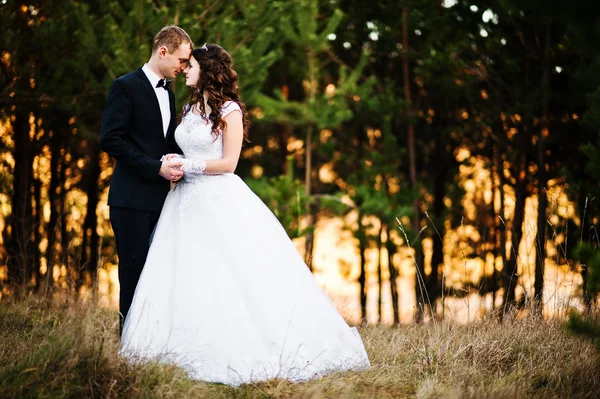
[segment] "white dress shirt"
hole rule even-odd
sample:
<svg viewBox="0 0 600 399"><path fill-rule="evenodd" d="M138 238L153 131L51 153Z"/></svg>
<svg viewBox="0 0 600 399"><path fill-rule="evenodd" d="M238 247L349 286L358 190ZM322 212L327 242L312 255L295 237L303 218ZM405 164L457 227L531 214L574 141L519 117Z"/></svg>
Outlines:
<svg viewBox="0 0 600 399"><path fill-rule="evenodd" d="M157 97L159 105L162 118L163 129L163 133L165 137L167 133L171 118L170 103L169 99L168 90L166 90L162 87L156 87L156 86L161 78L154 73L149 67L147 63L142 68L143 72L145 73L151 84Z"/></svg>

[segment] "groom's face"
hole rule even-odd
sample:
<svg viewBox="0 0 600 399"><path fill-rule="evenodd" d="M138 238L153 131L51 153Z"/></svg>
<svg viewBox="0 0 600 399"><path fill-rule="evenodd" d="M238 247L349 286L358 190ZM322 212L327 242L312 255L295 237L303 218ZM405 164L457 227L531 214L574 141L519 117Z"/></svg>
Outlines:
<svg viewBox="0 0 600 399"><path fill-rule="evenodd" d="M186 66L189 60L191 52L191 48L190 43L183 42L175 52L171 53L165 48L160 48L160 68L165 77L171 79L175 78Z"/></svg>

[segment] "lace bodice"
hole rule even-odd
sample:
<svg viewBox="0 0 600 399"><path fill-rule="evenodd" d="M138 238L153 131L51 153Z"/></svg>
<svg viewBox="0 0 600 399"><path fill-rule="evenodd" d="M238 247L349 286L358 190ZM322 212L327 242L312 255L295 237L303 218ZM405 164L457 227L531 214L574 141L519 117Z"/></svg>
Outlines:
<svg viewBox="0 0 600 399"><path fill-rule="evenodd" d="M215 183L224 178L230 178L234 174L203 175L207 160L223 159L223 137L221 133L216 140L211 130L211 122L189 111L175 131L175 140L184 153L183 160L184 179L177 185L176 190L181 190L181 199L177 209L181 217L185 217L185 211L192 198L205 198L222 194L222 184ZM239 104L228 100L221 109L221 116L224 117L235 110L241 111ZM213 183L208 186L203 185L209 182Z"/></svg>
<svg viewBox="0 0 600 399"><path fill-rule="evenodd" d="M184 153L185 159L194 160L202 160L223 159L223 146L222 133L216 140L211 131L212 121L206 120L200 116L189 111L175 131L175 140ZM221 118L236 110L242 112L237 103L228 100L221 109Z"/></svg>

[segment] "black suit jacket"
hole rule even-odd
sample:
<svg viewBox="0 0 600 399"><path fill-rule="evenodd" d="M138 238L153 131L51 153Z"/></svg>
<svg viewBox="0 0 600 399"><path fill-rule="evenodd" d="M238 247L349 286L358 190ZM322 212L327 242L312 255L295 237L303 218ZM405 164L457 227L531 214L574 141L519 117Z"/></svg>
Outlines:
<svg viewBox="0 0 600 399"><path fill-rule="evenodd" d="M109 91L103 115L99 142L101 148L116 159L116 165L111 181L108 201L108 205L151 212L160 211L171 184L159 175L161 163L160 158L167 153L183 153L175 142L174 133L176 125L175 99L172 90L168 89L170 102L171 118L166 137L163 133L161 112L154 89L141 68L136 71L123 76L114 81Z"/></svg>

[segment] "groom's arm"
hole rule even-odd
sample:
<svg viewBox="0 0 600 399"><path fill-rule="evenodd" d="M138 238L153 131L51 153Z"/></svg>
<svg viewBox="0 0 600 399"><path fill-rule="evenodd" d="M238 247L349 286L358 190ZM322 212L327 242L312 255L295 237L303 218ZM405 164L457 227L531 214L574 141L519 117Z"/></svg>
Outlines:
<svg viewBox="0 0 600 399"><path fill-rule="evenodd" d="M124 86L122 79L117 79L111 86L108 95L103 115L99 142L100 148L119 161L127 164L136 170L145 177L154 179L158 178L161 167L161 161L152 158L147 154L141 151L129 142L126 137L126 132L130 124L132 117L132 99L130 94Z"/></svg>
<svg viewBox="0 0 600 399"><path fill-rule="evenodd" d="M183 152L176 142L175 137L174 139L174 134L171 134L167 144L168 144L168 147L169 153L183 155Z"/></svg>
<svg viewBox="0 0 600 399"><path fill-rule="evenodd" d="M178 154L183 155L183 151L181 149L178 145L175 139L175 132L173 131L167 135L167 139L168 153L174 154ZM177 124L177 116L176 110L174 105L175 103L175 99L173 91L169 88L169 96L171 104L172 104L171 109L171 123L174 131ZM186 104L181 112L185 111Z"/></svg>

